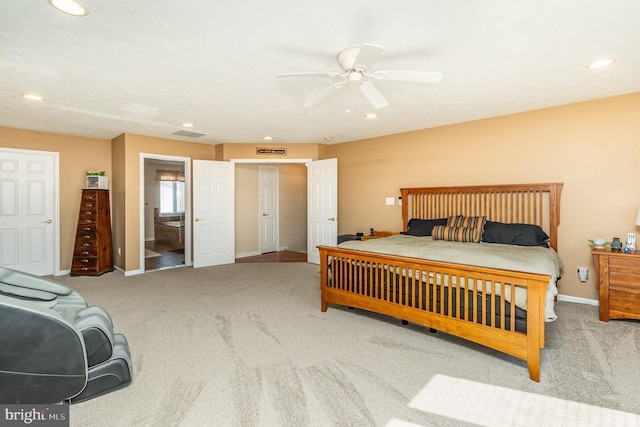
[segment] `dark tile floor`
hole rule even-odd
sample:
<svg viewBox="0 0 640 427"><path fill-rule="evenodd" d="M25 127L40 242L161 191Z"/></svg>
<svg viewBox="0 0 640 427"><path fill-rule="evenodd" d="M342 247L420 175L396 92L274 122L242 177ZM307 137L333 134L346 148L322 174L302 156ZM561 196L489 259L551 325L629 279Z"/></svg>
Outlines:
<svg viewBox="0 0 640 427"><path fill-rule="evenodd" d="M281 251L275 252L267 253L260 255L249 257L237 258L235 263L271 262L307 262L307 257L305 253L296 252L290 251Z"/></svg>
<svg viewBox="0 0 640 427"><path fill-rule="evenodd" d="M183 266L185 258L184 250L179 250L171 249L155 243L155 241L147 241L145 244L145 248L161 255L145 258L145 271L155 270L179 266Z"/></svg>
<svg viewBox="0 0 640 427"><path fill-rule="evenodd" d="M145 258L145 271L149 271L180 266L184 266L184 250L180 250L170 249L161 245L157 244L153 241L146 241L145 248L161 255ZM235 263L275 262L307 262L307 257L305 253L289 251L278 251L250 257L237 258Z"/></svg>

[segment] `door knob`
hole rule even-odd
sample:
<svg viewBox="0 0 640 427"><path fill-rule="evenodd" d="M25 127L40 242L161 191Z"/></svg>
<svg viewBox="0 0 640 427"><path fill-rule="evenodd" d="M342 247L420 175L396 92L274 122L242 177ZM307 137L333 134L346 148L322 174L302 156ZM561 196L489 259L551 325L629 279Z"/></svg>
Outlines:
<svg viewBox="0 0 640 427"><path fill-rule="evenodd" d="M331 217L327 219L330 221L335 221L335 217Z"/></svg>
<svg viewBox="0 0 640 427"><path fill-rule="evenodd" d="M52 222L52 220L50 219L43 221L43 223L51 224Z"/></svg>
<svg viewBox="0 0 640 427"><path fill-rule="evenodd" d="M266 213L262 213L262 216L268 216L268 214Z"/></svg>
<svg viewBox="0 0 640 427"><path fill-rule="evenodd" d="M196 222L202 220L202 218L198 217L196 217L195 220Z"/></svg>

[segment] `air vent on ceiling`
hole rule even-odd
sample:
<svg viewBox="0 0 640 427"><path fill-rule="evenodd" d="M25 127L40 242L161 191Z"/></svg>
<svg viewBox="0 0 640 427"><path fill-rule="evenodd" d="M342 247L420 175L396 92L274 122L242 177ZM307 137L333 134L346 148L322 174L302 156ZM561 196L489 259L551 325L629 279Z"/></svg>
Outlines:
<svg viewBox="0 0 640 427"><path fill-rule="evenodd" d="M197 138L207 135L205 134L196 132L192 132L183 130L180 130L175 132L174 131L173 135L183 136L186 137Z"/></svg>

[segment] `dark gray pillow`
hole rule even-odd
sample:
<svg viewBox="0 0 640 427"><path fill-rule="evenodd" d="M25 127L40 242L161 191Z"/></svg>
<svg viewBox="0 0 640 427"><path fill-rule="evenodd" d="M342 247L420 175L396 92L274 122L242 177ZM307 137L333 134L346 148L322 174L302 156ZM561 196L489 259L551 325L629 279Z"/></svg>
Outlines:
<svg viewBox="0 0 640 427"><path fill-rule="evenodd" d="M497 243L524 246L534 246L549 247L548 242L549 237L538 225L524 224L509 224L497 222L486 221L482 238L482 242L489 243Z"/></svg>
<svg viewBox="0 0 640 427"><path fill-rule="evenodd" d="M433 227L439 225L447 225L447 218L433 219L429 219L427 220L414 218L409 220L408 225L408 231L404 234L415 236L431 236Z"/></svg>

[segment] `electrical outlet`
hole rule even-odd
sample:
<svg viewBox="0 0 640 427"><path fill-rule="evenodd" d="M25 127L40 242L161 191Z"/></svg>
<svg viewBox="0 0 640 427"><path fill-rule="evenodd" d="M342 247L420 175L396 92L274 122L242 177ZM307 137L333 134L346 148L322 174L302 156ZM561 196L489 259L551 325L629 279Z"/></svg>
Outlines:
<svg viewBox="0 0 640 427"><path fill-rule="evenodd" d="M118 255L121 255L121 249L122 248L118 247Z"/></svg>
<svg viewBox="0 0 640 427"><path fill-rule="evenodd" d="M586 267L578 267L578 276L580 281L584 283L585 282L587 281L588 277L588 268Z"/></svg>
<svg viewBox="0 0 640 427"><path fill-rule="evenodd" d="M393 205L395 204L395 200L394 197L387 197L385 201L386 205L394 206Z"/></svg>

